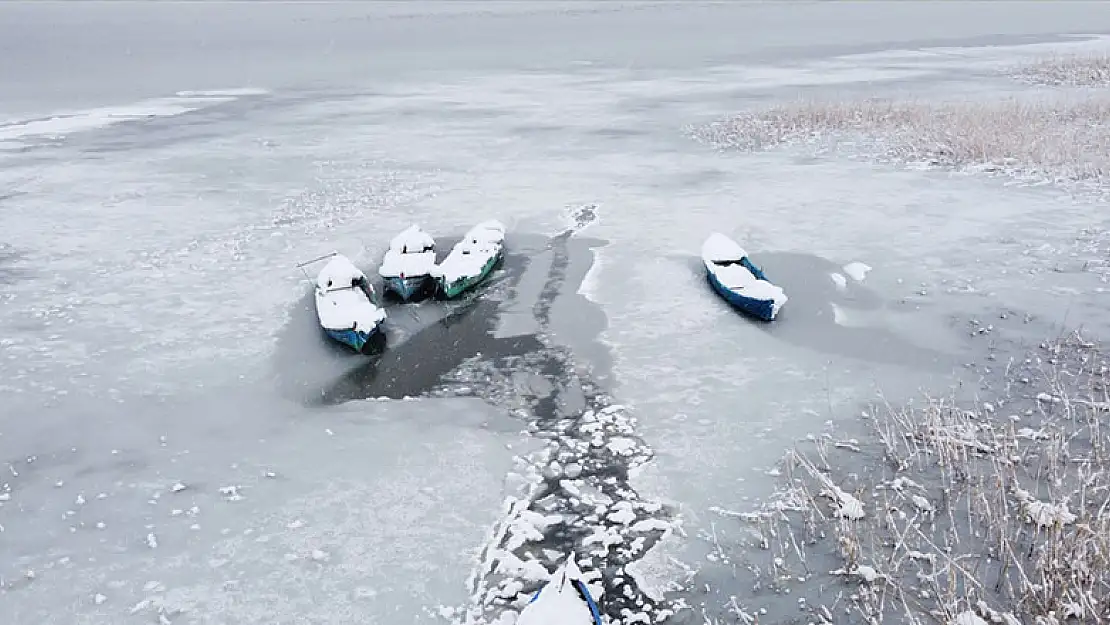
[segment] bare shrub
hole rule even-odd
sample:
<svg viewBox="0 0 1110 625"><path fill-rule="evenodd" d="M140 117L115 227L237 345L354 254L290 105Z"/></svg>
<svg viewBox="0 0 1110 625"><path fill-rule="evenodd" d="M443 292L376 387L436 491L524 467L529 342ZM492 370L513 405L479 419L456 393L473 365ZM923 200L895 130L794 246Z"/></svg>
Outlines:
<svg viewBox="0 0 1110 625"><path fill-rule="evenodd" d="M1110 54L1089 54L1087 55L1069 55L1055 56L1013 69L1010 73L1016 79L1029 84L1055 86L1072 86L1089 87L1110 86Z"/></svg>
<svg viewBox="0 0 1110 625"><path fill-rule="evenodd" d="M938 398L915 410L886 407L868 412L874 435L871 445L818 443L812 451L793 450L788 456L782 497L757 512L740 516L758 528L775 577L812 576L820 552L831 553L841 563L826 574L839 579L833 603L809 603L810 622L941 623L948 625L1110 623L1110 368L1097 347L1075 335L1041 348L1041 352L1008 371L1005 388L1014 391L972 410ZM861 476L835 468L852 462L834 456L847 450L866 455L874 469Z"/></svg>
<svg viewBox="0 0 1110 625"><path fill-rule="evenodd" d="M890 161L993 172L1033 181L1078 182L1110 189L1110 96L1079 99L1010 100L998 103L980 102L938 103L876 99L853 101L804 101L755 112L749 112L692 129L693 136L719 149L760 150L791 144L807 144L840 149Z"/></svg>

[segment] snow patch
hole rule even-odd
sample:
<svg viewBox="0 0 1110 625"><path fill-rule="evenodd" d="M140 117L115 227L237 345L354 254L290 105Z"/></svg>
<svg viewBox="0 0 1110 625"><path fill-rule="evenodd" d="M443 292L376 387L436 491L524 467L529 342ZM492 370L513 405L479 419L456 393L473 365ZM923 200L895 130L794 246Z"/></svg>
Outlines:
<svg viewBox="0 0 1110 625"><path fill-rule="evenodd" d="M200 97L175 97L147 99L132 104L92 108L88 110L53 114L42 118L12 121L0 124L0 142L35 137L58 139L80 132L104 128L115 124L145 119L176 116L211 106L234 101L236 97L229 95L211 95Z"/></svg>
<svg viewBox="0 0 1110 625"><path fill-rule="evenodd" d="M864 280L868 272L872 270L872 267L864 263L858 261L854 261L843 266L842 268L845 273L855 281L860 282Z"/></svg>
<svg viewBox="0 0 1110 625"><path fill-rule="evenodd" d="M713 232L702 245L702 258L708 271L712 272L720 283L729 289L745 297L772 302L775 314L789 300L781 288L767 281L758 279L751 271L738 262L747 257L745 250L723 234Z"/></svg>
<svg viewBox="0 0 1110 625"><path fill-rule="evenodd" d="M435 277L440 277L450 283L466 277L477 276L489 259L498 255L502 252L505 233L505 226L497 220L487 220L471 228L455 246L442 263L432 267L429 274Z"/></svg>
<svg viewBox="0 0 1110 625"><path fill-rule="evenodd" d="M593 251L593 261L590 267L584 275L578 288L576 293L583 296L592 303L598 303L597 295L600 285L600 273L603 263L600 250Z"/></svg>
<svg viewBox="0 0 1110 625"><path fill-rule="evenodd" d="M358 285L363 284L372 292L372 288L363 272L353 265L347 257L336 254L320 272L317 278L315 294L317 313L321 325L326 329L341 330L356 328L368 331L374 328L386 318L385 310L376 306Z"/></svg>
<svg viewBox="0 0 1110 625"><path fill-rule="evenodd" d="M383 277L416 277L428 275L434 269L436 260L434 239L416 224L412 224L393 238L380 266L378 273Z"/></svg>
<svg viewBox="0 0 1110 625"><path fill-rule="evenodd" d="M240 88L219 89L211 90L192 90L178 91L175 95L185 98L206 97L229 97L236 98L246 96L254 96L267 95L271 93L269 90L261 88L244 87Z"/></svg>

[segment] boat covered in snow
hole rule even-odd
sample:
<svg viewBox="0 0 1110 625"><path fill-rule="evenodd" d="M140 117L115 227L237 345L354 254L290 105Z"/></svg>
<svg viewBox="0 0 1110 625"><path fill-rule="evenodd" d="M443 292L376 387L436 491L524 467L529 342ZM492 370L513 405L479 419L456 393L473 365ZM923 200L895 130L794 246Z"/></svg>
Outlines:
<svg viewBox="0 0 1110 625"><path fill-rule="evenodd" d="M413 224L393 238L378 271L384 280L386 290L395 292L403 301L407 301L424 288L429 278L429 272L436 266L435 240L417 225Z"/></svg>
<svg viewBox="0 0 1110 625"><path fill-rule="evenodd" d="M365 274L343 255L335 254L319 273L315 285L315 301L319 323L329 337L360 352L376 337L382 337L381 323L386 319L386 311L375 303L375 293Z"/></svg>
<svg viewBox="0 0 1110 625"><path fill-rule="evenodd" d="M452 298L485 280L503 256L505 229L503 224L496 220L487 220L471 228L455 246L447 257L431 271L440 291L446 298Z"/></svg>
<svg viewBox="0 0 1110 625"><path fill-rule="evenodd" d="M599 608L583 578L582 573L576 564L573 552L523 609L516 621L516 625L603 625Z"/></svg>
<svg viewBox="0 0 1110 625"><path fill-rule="evenodd" d="M702 245L702 258L707 271L707 279L714 290L729 303L743 312L766 321L774 320L779 311L788 299L783 290L769 281L761 269L752 263L743 248L725 235L713 232Z"/></svg>

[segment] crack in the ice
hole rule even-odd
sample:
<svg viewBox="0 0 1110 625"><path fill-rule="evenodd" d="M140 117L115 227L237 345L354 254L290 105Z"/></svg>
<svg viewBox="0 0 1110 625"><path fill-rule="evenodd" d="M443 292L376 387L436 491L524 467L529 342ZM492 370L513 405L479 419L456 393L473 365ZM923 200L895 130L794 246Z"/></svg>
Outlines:
<svg viewBox="0 0 1110 625"><path fill-rule="evenodd" d="M635 470L651 460L654 452L635 433L635 419L594 383L579 377L568 349L550 346L527 353L499 357L475 356L441 379L446 385L437 394L456 394L452 389L475 395L527 421L533 436L549 440L547 447L522 461L524 491L509 502L502 521L494 529L471 581L472 602L462 614L466 623L487 623L522 607L567 553L575 553L610 623L663 621L678 609L678 604L650 599L625 567L636 561L672 528L674 512L658 502L646 501L628 483ZM533 314L541 328L540 339L549 326L551 304L564 286L569 265L568 239L596 218L595 206L575 214L576 225L551 239L547 248L554 251L551 267ZM533 379L546 380L551 390L534 391ZM579 410L560 410L560 405L582 404Z"/></svg>

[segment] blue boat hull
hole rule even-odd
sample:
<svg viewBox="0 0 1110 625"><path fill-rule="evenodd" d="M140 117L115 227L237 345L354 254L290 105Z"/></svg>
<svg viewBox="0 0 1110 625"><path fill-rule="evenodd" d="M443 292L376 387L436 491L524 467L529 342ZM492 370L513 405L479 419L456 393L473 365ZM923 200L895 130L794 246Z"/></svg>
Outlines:
<svg viewBox="0 0 1110 625"><path fill-rule="evenodd" d="M732 306L749 315L765 321L771 321L775 318L774 301L752 298L743 296L722 284L714 273L707 270L707 278L712 288ZM757 278L764 279L762 272L753 271ZM747 268L749 263L744 263Z"/></svg>
<svg viewBox="0 0 1110 625"><path fill-rule="evenodd" d="M350 347L357 352L361 353L370 345L376 341L385 338L379 326L374 329L368 332L361 330L354 330L350 329L342 330L324 329L325 333L334 340Z"/></svg>
<svg viewBox="0 0 1110 625"><path fill-rule="evenodd" d="M423 290L428 280L428 276L402 278L398 277L389 277L384 279L385 289L393 292L404 301L408 301L415 295Z"/></svg>

